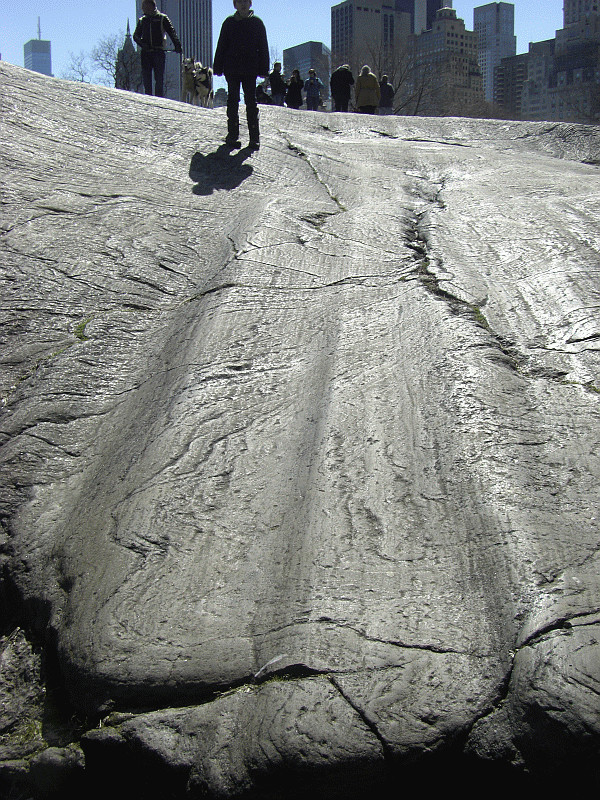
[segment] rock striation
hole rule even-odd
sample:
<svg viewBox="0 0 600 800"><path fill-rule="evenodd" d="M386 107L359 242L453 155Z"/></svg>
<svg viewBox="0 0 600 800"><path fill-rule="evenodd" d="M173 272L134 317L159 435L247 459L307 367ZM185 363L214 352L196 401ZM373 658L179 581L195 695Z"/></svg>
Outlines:
<svg viewBox="0 0 600 800"><path fill-rule="evenodd" d="M379 117L261 108L262 150L223 151L224 112L44 77L0 62L2 159L1 462L3 628L0 632L0 786L24 786L31 796L88 796L93 786L118 798L370 797L411 776L448 785L477 775L516 786L580 779L600 785L600 231L600 130L591 126L482 120Z"/></svg>

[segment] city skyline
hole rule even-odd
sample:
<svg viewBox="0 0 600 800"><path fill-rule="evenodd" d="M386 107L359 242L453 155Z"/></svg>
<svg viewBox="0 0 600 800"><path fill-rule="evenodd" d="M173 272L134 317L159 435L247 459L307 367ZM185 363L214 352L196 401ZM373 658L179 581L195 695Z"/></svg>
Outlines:
<svg viewBox="0 0 600 800"><path fill-rule="evenodd" d="M69 53L89 52L101 38L125 32L128 19L133 30L136 19L136 0L106 0L102 4L86 7L74 0L61 0L54 2L47 0L30 0L25 9L11 0L14 10L6 15L0 38L0 52L2 59L22 67L24 43L37 37L40 16L42 38L52 42L52 62L54 75L60 78L69 63ZM309 41L320 41L329 47L331 42L331 8L335 3L318 0L306 0L297 19L289 14L281 14L281 4L272 0L255 0L255 9L266 25L272 54L281 57L284 49ZM518 54L527 51L529 42L552 38L563 23L563 0L514 0L515 12L515 30ZM213 50L223 19L235 10L230 0L213 0ZM473 30L473 8L487 4L470 0L453 0L452 5L469 30Z"/></svg>

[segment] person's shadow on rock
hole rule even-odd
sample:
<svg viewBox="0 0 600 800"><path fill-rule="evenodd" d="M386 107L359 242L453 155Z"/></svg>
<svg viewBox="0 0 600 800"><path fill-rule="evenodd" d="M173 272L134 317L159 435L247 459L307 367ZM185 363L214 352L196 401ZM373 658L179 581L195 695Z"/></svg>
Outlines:
<svg viewBox="0 0 600 800"><path fill-rule="evenodd" d="M248 147L232 152L228 146L222 145L216 151L205 155L197 151L191 159L189 176L196 183L192 190L194 194L205 195L210 195L213 191L218 189L231 190L237 187L252 174L253 170L252 166L243 162L251 155L252 150Z"/></svg>

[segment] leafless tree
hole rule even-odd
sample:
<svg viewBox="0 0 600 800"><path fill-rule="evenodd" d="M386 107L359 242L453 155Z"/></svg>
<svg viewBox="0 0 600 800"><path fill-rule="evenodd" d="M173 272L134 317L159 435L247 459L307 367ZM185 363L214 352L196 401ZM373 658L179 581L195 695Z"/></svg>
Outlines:
<svg viewBox="0 0 600 800"><path fill-rule="evenodd" d="M61 76L66 79L89 83L96 83L114 87L117 67L117 54L125 37L125 33L104 37L88 54L82 51L78 54L69 53L69 61Z"/></svg>
<svg viewBox="0 0 600 800"><path fill-rule="evenodd" d="M98 82L103 85L115 87L117 68L117 56L120 49L125 38L125 33L106 36L99 40L92 50L90 56L91 62L99 74Z"/></svg>
<svg viewBox="0 0 600 800"><path fill-rule="evenodd" d="M441 92L439 77L437 71L429 65L420 65L416 62L413 49L408 41L399 46L393 47L380 44L369 46L367 51L371 69L381 81L383 75L388 75L388 81L393 87L395 92L393 108L395 114L410 115L417 115L425 113L425 109L432 106L434 100Z"/></svg>
<svg viewBox="0 0 600 800"><path fill-rule="evenodd" d="M142 88L139 57L137 50L123 46L127 35L123 32L105 36L99 40L89 53L81 52L77 55L70 53L70 60L61 77L67 79L99 84L131 91L141 92ZM170 80L165 76L165 89L169 88Z"/></svg>
<svg viewBox="0 0 600 800"><path fill-rule="evenodd" d="M92 83L93 72L88 55L81 50L78 55L69 51L69 61L66 66L61 75L63 79L86 83Z"/></svg>
<svg viewBox="0 0 600 800"><path fill-rule="evenodd" d="M600 85L595 80L582 83L569 85L567 90L560 92L559 96L562 103L563 112L563 116L566 121L595 124L596 125L600 124Z"/></svg>
<svg viewBox="0 0 600 800"><path fill-rule="evenodd" d="M282 63L282 58L280 52L276 46L270 46L270 62L272 66L277 62Z"/></svg>

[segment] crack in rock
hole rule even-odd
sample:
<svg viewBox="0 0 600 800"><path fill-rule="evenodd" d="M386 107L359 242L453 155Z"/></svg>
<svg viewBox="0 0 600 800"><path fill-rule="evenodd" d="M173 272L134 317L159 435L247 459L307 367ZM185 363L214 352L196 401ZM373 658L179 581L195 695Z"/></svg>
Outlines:
<svg viewBox="0 0 600 800"><path fill-rule="evenodd" d="M354 702L350 696L344 691L334 676L330 675L329 680L332 686L338 691L341 696L356 713L364 724L373 734L379 742L382 748L384 760L391 760L393 753L392 749L383 735L379 730L377 725L358 704Z"/></svg>
<svg viewBox="0 0 600 800"><path fill-rule="evenodd" d="M288 149L307 163L319 184L324 188L328 196L337 206L340 212L346 212L347 210L336 195L335 196L326 181L322 178L317 169L310 159L308 155L297 146L293 144L286 134L279 131L287 143Z"/></svg>

